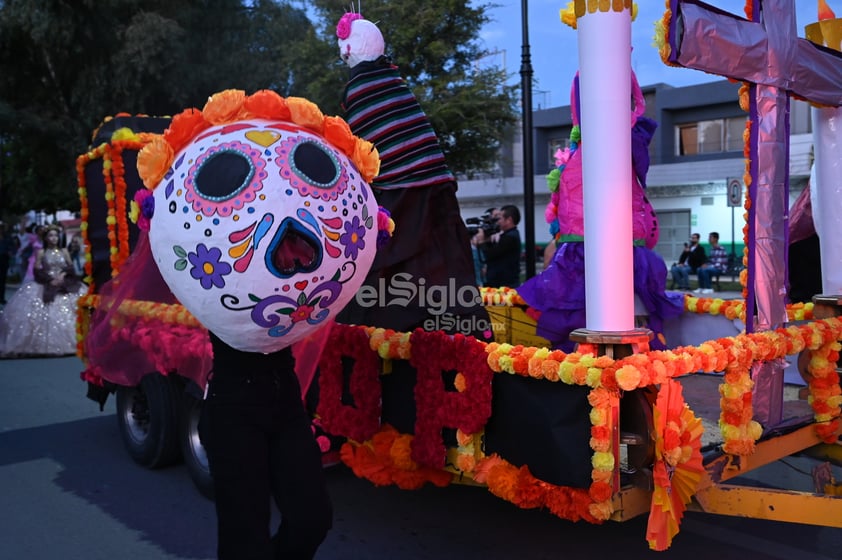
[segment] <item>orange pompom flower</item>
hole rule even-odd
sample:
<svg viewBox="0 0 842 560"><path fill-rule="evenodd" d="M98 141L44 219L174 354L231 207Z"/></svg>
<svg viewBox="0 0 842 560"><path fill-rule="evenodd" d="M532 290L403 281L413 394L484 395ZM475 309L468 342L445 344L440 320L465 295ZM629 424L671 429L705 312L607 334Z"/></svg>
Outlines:
<svg viewBox="0 0 842 560"><path fill-rule="evenodd" d="M245 99L244 104L245 110L255 118L289 120L291 115L286 102L280 95L271 90L260 90Z"/></svg>
<svg viewBox="0 0 842 560"><path fill-rule="evenodd" d="M208 99L203 110L204 118L213 125L225 124L246 118L249 116L244 109L244 104L246 96L243 90L228 89L213 95Z"/></svg>
<svg viewBox="0 0 842 560"><path fill-rule="evenodd" d="M316 132L323 135L324 129L324 116L322 112L316 104L306 99L298 97L289 97L285 100L291 114L293 122L299 125Z"/></svg>
<svg viewBox="0 0 842 560"><path fill-rule="evenodd" d="M189 108L174 116L168 128L163 134L164 139L169 143L175 153L179 152L183 148L197 135L204 130L212 126L205 118L202 112L194 108Z"/></svg>
<svg viewBox="0 0 842 560"><path fill-rule="evenodd" d="M156 137L139 152L137 158L137 166L138 172L146 188L153 191L158 185L172 164L174 157L173 149L170 144L161 137Z"/></svg>

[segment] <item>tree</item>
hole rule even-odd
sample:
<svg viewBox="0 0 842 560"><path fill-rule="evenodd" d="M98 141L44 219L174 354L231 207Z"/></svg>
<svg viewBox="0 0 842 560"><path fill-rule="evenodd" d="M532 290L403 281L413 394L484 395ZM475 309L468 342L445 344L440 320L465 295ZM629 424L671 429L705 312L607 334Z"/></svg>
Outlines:
<svg viewBox="0 0 842 560"><path fill-rule="evenodd" d="M0 153L0 208L9 216L33 209L78 209L74 159L88 149L92 131L108 116L122 112L166 116L192 106L201 107L211 93L230 88L252 91L270 87L282 95L308 97L329 114L340 114L339 99L348 71L339 60L334 29L347 1L316 0L315 12L304 3L281 0L0 0ZM487 19L487 5L475 6L453 0L435 0L419 4L401 0L371 0L364 15L381 23L391 54L430 117L454 172L467 174L484 169L495 161L498 145L516 120L514 87L505 85L506 75L496 70L474 71L474 64L484 53L477 45L478 32Z"/></svg>
<svg viewBox="0 0 842 560"><path fill-rule="evenodd" d="M202 107L210 94L230 87L250 91L273 86L286 96L298 82L291 78L304 63L294 58L299 41L289 30L294 28L306 36L312 25L303 11L283 2L258 1L246 6L242 0L7 0L0 3L0 105L0 205L7 214L22 213L29 209L78 209L74 159L88 149L91 133L105 117L122 112L166 116L191 106Z"/></svg>
<svg viewBox="0 0 842 560"><path fill-rule="evenodd" d="M478 61L489 53L480 47L478 39L482 26L489 21L490 4L476 4L459 0L433 0L422 2L403 0L370 0L364 4L364 18L378 23L386 43L386 53L398 67L429 117L438 136L449 165L454 172L469 176L488 169L497 162L499 146L508 137L518 120L516 86L505 85L508 78L503 69L478 69ZM333 45L333 58L338 58L334 25L347 10L348 2L340 0L314 0L321 18L323 37Z"/></svg>

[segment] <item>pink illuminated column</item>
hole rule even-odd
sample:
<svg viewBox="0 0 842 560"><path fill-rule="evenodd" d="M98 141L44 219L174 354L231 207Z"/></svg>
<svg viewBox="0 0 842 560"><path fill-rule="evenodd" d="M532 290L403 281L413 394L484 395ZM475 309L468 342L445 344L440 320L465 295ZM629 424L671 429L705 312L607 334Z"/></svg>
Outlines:
<svg viewBox="0 0 842 560"><path fill-rule="evenodd" d="M580 99L582 149L587 329L597 331L626 331L634 328L632 193L630 182L632 176L631 161L630 109L631 87L631 14L629 6L614 12L611 6L625 3L608 3L607 11L600 11L595 2L586 3L597 8L594 12L579 9L586 2L577 2Z"/></svg>
<svg viewBox="0 0 842 560"><path fill-rule="evenodd" d="M813 220L820 242L822 293L828 295L842 294L842 107L819 107L813 106L812 111L813 135L815 159L811 177L811 201ZM806 27L806 36L808 40L838 51L842 51L842 19L828 17Z"/></svg>

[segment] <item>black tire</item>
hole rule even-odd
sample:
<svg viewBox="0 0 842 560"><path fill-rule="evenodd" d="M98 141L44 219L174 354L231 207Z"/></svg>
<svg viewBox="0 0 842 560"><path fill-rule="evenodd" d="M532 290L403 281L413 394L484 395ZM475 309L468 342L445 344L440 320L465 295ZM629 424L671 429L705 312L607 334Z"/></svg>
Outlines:
<svg viewBox="0 0 842 560"><path fill-rule="evenodd" d="M139 385L134 387L119 386L116 395L117 419L123 441L129 454L136 463L150 469L162 468L176 463L181 459L178 436L182 386L174 377L164 376L158 373L151 373L144 376Z"/></svg>
<svg viewBox="0 0 842 560"><path fill-rule="evenodd" d="M179 434L181 452L186 466L192 480L198 491L208 499L213 500L213 482L209 466L208 457L200 439L198 426L204 401L193 396L185 391Z"/></svg>

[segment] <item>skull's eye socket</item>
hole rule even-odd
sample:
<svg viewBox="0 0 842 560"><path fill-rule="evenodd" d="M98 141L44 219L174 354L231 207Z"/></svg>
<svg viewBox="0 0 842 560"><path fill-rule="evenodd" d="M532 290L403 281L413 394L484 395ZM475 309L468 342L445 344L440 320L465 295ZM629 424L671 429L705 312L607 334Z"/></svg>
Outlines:
<svg viewBox="0 0 842 560"><path fill-rule="evenodd" d="M202 163L195 176L194 187L197 195L209 200L220 201L234 197L248 185L254 174L254 168L251 161L242 153L232 150L224 150L209 155Z"/></svg>
<svg viewBox="0 0 842 560"><path fill-rule="evenodd" d="M292 169L299 178L314 186L325 189L333 187L340 178L340 168L336 157L319 144L309 141L304 141L296 145L292 152L290 160Z"/></svg>

